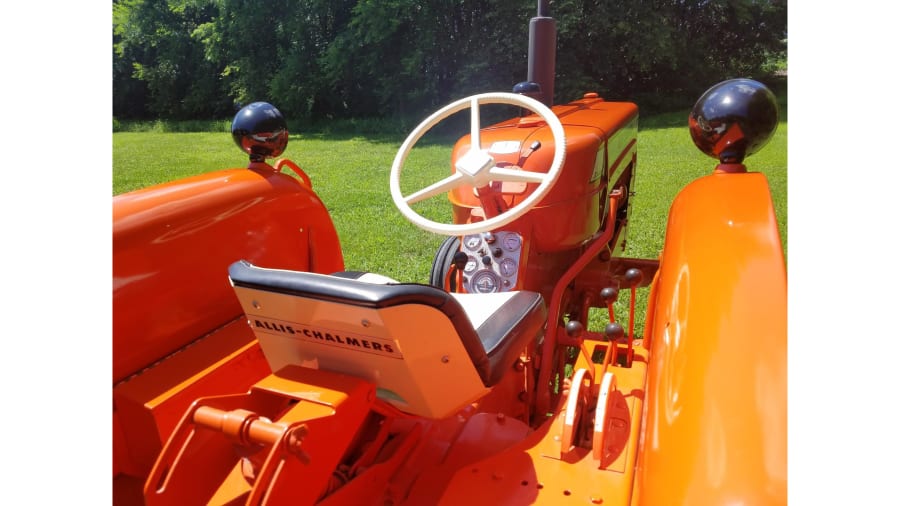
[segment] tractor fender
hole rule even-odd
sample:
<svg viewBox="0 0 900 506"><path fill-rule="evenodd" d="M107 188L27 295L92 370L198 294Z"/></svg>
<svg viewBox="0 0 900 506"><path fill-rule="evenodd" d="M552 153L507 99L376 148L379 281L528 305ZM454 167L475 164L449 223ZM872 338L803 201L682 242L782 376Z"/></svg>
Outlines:
<svg viewBox="0 0 900 506"><path fill-rule="evenodd" d="M326 207L312 189L289 175L263 168L218 171L117 196L113 201L113 327L114 381L118 381L184 346L242 313L227 278L228 265L243 258L268 267L329 273L343 270L343 259L337 234Z"/></svg>
<svg viewBox="0 0 900 506"><path fill-rule="evenodd" d="M227 277L229 264L244 258L266 267L329 273L343 270L343 259L338 236L326 207L307 182L262 165L256 168L221 170L116 196L113 200L113 379L114 473L140 477L146 473L185 410L195 398L216 393L247 390L252 383L270 372Z"/></svg>
<svg viewBox="0 0 900 506"><path fill-rule="evenodd" d="M645 345L650 349L644 414L633 504L787 504L787 285L785 259L767 181L762 173L714 173L692 182L679 193L671 208L645 335Z"/></svg>

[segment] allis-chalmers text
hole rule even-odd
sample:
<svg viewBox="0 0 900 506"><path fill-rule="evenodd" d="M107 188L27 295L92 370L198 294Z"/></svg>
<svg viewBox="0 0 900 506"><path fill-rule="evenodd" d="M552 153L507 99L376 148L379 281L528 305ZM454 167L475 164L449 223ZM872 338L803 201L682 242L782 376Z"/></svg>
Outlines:
<svg viewBox="0 0 900 506"><path fill-rule="evenodd" d="M291 322L280 322L253 316L248 321L255 330L277 335L288 336L305 341L309 341L346 348L351 350L378 354L395 358L402 358L402 354L397 350L394 342L369 336L352 335L346 332L339 332L328 329L318 329Z"/></svg>

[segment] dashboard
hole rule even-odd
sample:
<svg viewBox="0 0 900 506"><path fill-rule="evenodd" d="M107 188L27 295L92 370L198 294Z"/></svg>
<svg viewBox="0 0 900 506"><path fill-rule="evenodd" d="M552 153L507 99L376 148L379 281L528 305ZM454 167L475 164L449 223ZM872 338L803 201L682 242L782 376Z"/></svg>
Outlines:
<svg viewBox="0 0 900 506"><path fill-rule="evenodd" d="M463 287L467 293L492 293L512 290L516 285L522 253L522 237L515 232L495 231L467 235L462 238L460 250L468 256L463 275Z"/></svg>

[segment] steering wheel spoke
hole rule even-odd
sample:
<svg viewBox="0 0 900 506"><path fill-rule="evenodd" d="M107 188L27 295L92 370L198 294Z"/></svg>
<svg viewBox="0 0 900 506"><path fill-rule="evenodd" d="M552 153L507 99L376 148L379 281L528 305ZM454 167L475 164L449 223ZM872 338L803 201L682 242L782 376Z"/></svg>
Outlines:
<svg viewBox="0 0 900 506"><path fill-rule="evenodd" d="M477 96L471 97L470 108L471 108L470 115L471 129L470 127L471 150L481 150L480 133L480 108L478 98Z"/></svg>
<svg viewBox="0 0 900 506"><path fill-rule="evenodd" d="M493 167L489 172L492 181L520 182L533 183L544 183L548 178L548 174L497 167Z"/></svg>
<svg viewBox="0 0 900 506"><path fill-rule="evenodd" d="M486 93L457 100L433 113L414 129L401 146L393 162L390 177L391 196L399 211L408 219L422 229L443 235L460 236L493 230L507 224L524 215L547 195L559 178L565 159L565 133L561 123L554 113L544 104L526 96L510 93ZM553 136L554 156L546 173L512 169L495 166L495 161L489 152L481 148L481 128L480 107L486 104L505 104L526 108L540 117ZM453 174L407 196L403 196L400 187L400 178L404 164L414 145L437 123L466 108L470 108L470 150L457 160ZM486 185L490 181L500 181L534 183L538 186L513 207L493 217L472 223L452 224L434 222L413 211L410 205L446 192L465 184L477 187Z"/></svg>
<svg viewBox="0 0 900 506"><path fill-rule="evenodd" d="M464 177L460 172L455 172L450 176L435 183L404 198L405 202L410 205L447 192L463 184Z"/></svg>

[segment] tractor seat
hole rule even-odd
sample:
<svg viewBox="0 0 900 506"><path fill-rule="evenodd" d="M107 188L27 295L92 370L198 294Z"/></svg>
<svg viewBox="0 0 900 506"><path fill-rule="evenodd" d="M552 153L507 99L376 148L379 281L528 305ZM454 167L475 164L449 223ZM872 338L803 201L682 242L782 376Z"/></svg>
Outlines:
<svg viewBox="0 0 900 506"><path fill-rule="evenodd" d="M430 285L401 283L369 274L345 272L332 275L262 268L241 260L229 266L229 279L273 372L293 364L363 377L375 383L380 397L408 413L434 418L449 416L485 394L513 365L528 343L536 343L542 337L546 318L546 305L540 293L522 291L488 294L451 294Z"/></svg>

